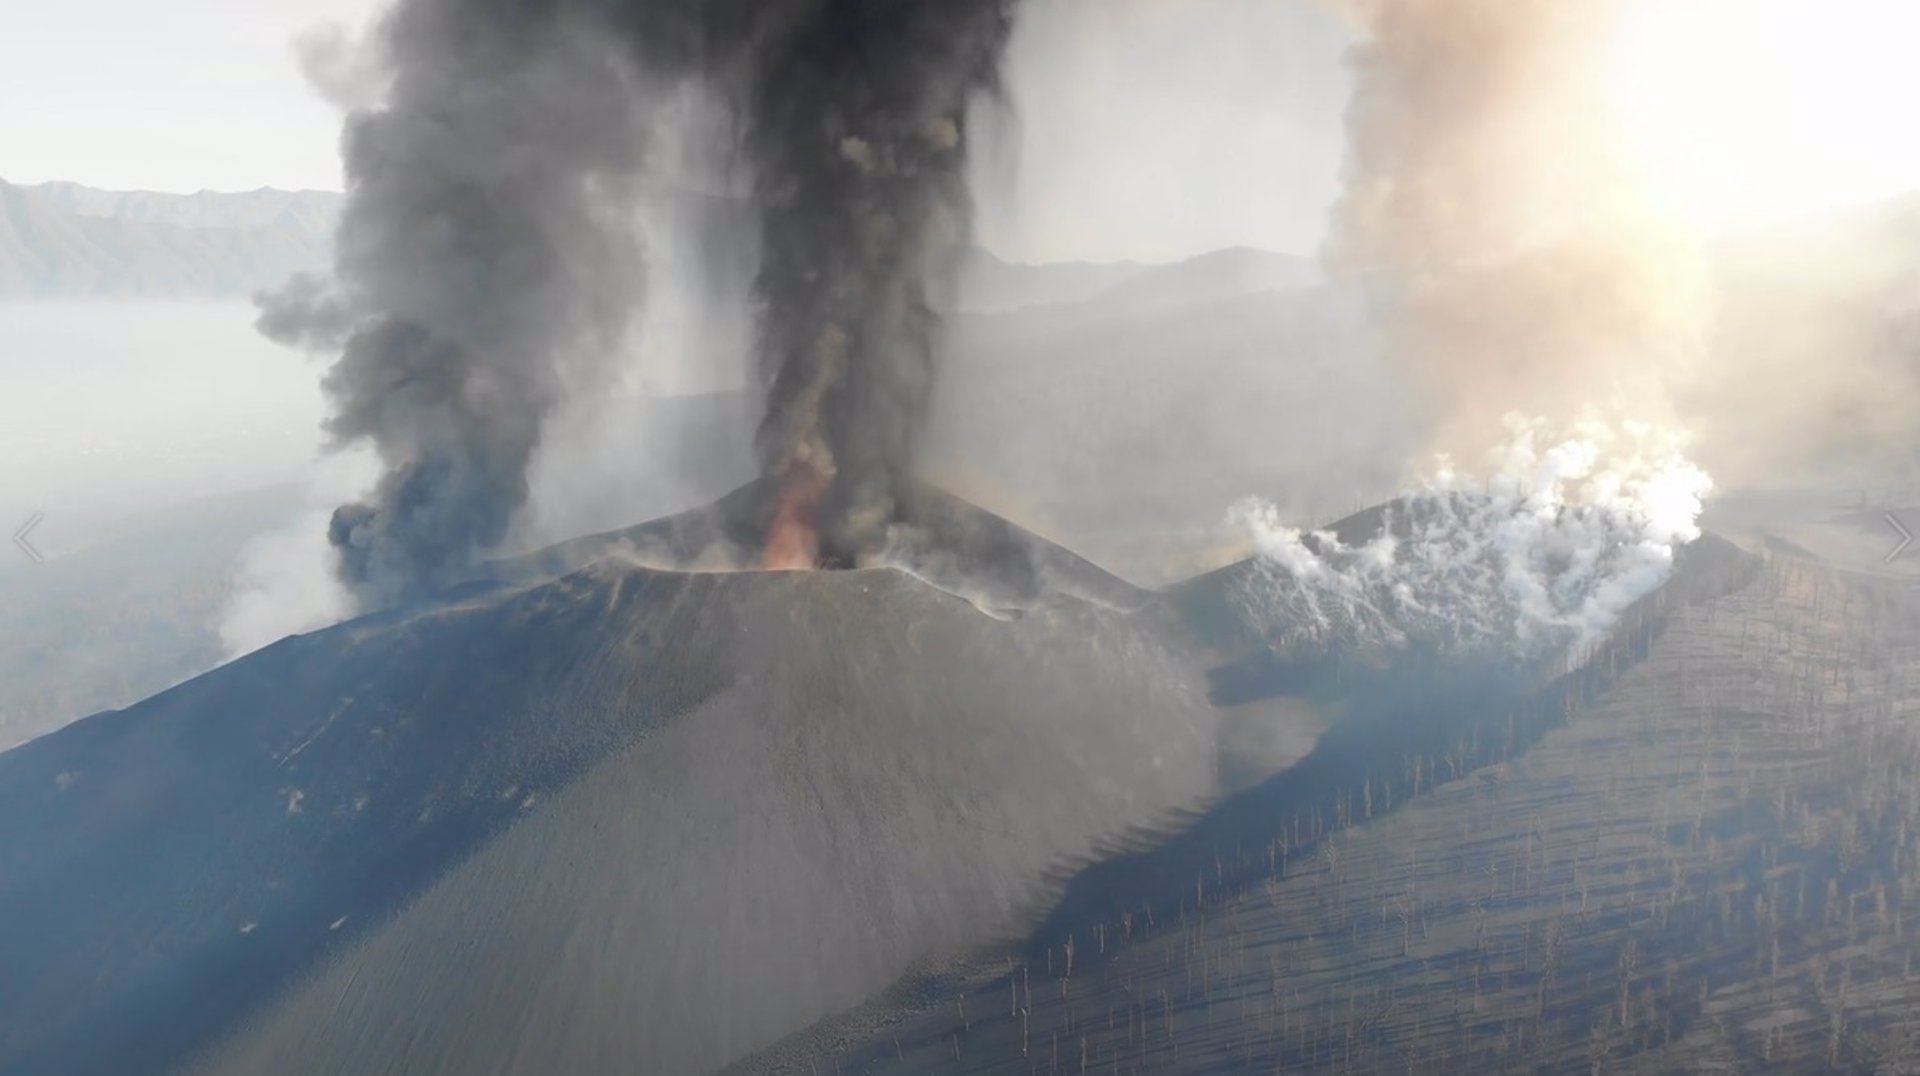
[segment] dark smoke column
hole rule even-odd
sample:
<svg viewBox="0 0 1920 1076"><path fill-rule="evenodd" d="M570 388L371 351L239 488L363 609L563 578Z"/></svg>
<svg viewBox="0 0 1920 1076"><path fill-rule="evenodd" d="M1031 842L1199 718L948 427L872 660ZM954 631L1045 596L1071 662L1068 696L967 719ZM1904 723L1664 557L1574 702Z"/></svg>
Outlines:
<svg viewBox="0 0 1920 1076"><path fill-rule="evenodd" d="M349 197L338 239L335 295L302 281L263 301L262 329L277 338L344 350L324 382L335 409L327 428L337 443L371 442L384 473L369 500L338 509L329 528L343 578L369 605L404 600L449 581L480 552L498 544L527 496L527 467L545 423L569 385L592 385L616 358L641 292L644 265L630 210L644 142L643 109L631 58L600 26L556 4L502 0L403 0L383 25L379 47L393 83L384 106L351 115L342 140Z"/></svg>
<svg viewBox="0 0 1920 1076"><path fill-rule="evenodd" d="M478 554L500 543L527 496L527 467L545 424L569 390L595 386L617 360L641 295L643 267L634 211L650 102L682 79L708 77L733 105L761 228L760 339L768 399L759 448L776 497L764 561L775 568L854 562L882 550L934 377L936 320L928 300L929 262L966 240L969 209L964 183L967 105L996 86L996 68L1010 32L1013 0L401 0L383 28L381 57L394 81L384 106L351 116L344 140L349 189L332 294L305 280L265 299L261 328L277 338L343 349L325 384L336 408L328 427L338 443L372 442L386 469L371 499L337 510L330 529L343 577L370 605L405 600L456 579Z"/></svg>
<svg viewBox="0 0 1920 1076"><path fill-rule="evenodd" d="M743 93L746 154L755 171L754 192L762 222L761 343L769 396L759 442L764 468L780 489L763 559L765 567L793 568L857 560L882 545L934 379L936 318L928 302L928 262L967 239L970 210L964 179L968 105L979 93L996 91L998 64L1011 30L1014 0L801 0L765 5L748 50Z"/></svg>

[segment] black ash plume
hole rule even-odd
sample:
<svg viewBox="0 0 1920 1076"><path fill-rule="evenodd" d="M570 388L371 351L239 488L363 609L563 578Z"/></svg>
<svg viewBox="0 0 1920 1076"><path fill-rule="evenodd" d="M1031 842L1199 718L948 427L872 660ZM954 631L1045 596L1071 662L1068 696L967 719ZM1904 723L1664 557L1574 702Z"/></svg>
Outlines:
<svg viewBox="0 0 1920 1076"><path fill-rule="evenodd" d="M849 562L876 553L897 515L897 497L935 376L937 318L929 301L929 260L965 241L971 213L964 180L968 103L979 94L997 91L997 67L1012 25L1012 0L945 0L939 3L904 3L897 0L815 0L789 4L756 35L746 67L744 143L761 221L761 343L769 406L760 436L763 467L782 489L764 563L797 568L807 559Z"/></svg>
<svg viewBox="0 0 1920 1076"><path fill-rule="evenodd" d="M883 539L933 379L936 323L928 298L928 257L964 238L968 213L963 177L967 103L990 89L1011 27L1013 0L401 0L375 40L390 85L384 104L352 114L343 140L349 189L332 289L299 282L263 299L262 329L279 339L342 350L325 383L336 409L328 429L339 443L371 441L385 470L370 500L339 509L330 528L343 577L370 605L403 600L446 583L503 538L527 495L527 464L570 386L594 385L618 362L642 294L643 260L632 207L643 171L649 106L672 81L699 75L718 82L733 105L761 232L760 344L769 402L759 441L764 467L783 509L768 515L804 521L806 559L856 560Z"/></svg>
<svg viewBox="0 0 1920 1076"><path fill-rule="evenodd" d="M323 298L302 282L263 298L262 328L277 338L343 350L324 383L335 410L327 428L337 443L371 442L384 472L370 500L338 509L329 528L343 579L370 605L402 600L449 581L480 552L500 542L527 495L527 465L570 380L590 380L618 356L644 278L640 246L628 210L644 147L643 96L631 59L588 22L549 5L497 0L406 0L387 17L377 41L393 82L383 105L350 114L341 144L350 193L338 236L334 291Z"/></svg>

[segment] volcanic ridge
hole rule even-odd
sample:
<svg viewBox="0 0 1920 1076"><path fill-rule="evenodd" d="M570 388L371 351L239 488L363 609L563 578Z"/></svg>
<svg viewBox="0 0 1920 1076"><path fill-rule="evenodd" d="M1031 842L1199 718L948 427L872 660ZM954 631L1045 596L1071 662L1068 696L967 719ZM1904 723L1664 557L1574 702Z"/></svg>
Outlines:
<svg viewBox="0 0 1920 1076"><path fill-rule="evenodd" d="M1051 932L1075 916L1164 900L1225 832L1250 832L1289 773L1315 788L1359 752L1375 760L1407 738L1439 735L1408 703L1426 667L1360 692L1274 679L1218 708L1220 668L1265 652L1251 636L1230 647L1193 626L1233 618L1205 579L1163 595L1141 590L1012 523L926 486L901 492L884 555L837 571L750 571L766 537L765 492L750 487L709 507L495 564L440 596L276 644L126 710L98 715L0 756L1 1069L8 1071L712 1071L863 1003L913 971ZM1233 723L1287 727L1281 750L1235 760ZM1706 542L1677 575L1683 586L1740 556ZM1461 680L1454 697L1484 701L1520 685ZM1334 715L1363 731L1314 743Z"/></svg>

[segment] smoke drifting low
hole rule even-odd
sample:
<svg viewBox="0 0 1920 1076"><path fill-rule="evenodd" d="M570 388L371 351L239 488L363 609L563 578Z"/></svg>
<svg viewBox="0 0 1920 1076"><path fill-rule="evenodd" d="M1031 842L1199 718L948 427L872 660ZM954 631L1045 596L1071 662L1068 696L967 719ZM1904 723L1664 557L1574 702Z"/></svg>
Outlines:
<svg viewBox="0 0 1920 1076"><path fill-rule="evenodd" d="M1239 507L1260 553L1241 597L1253 619L1278 636L1325 637L1359 646L1415 646L1533 661L1573 651L1601 636L1625 608L1665 580L1678 546L1692 540L1710 479L1682 454L1669 392L1701 346L1701 300L1691 249L1660 225L1613 100L1608 46L1625 8L1614 0L1357 0L1366 38L1350 55L1357 82L1349 113L1346 188L1334 210L1327 261L1366 293L1385 361L1420 432L1411 440L1444 460L1422 488L1394 503L1377 537L1355 548L1324 532L1307 540L1257 501ZM1492 474L1478 490L1461 481L1446 459L1490 460Z"/></svg>
<svg viewBox="0 0 1920 1076"><path fill-rule="evenodd" d="M651 113L678 82L707 78L727 105L760 227L759 348L768 396L759 455L781 498L768 566L859 560L881 545L933 378L936 322L928 296L928 256L965 238L966 109L973 95L991 89L1011 24L1013 0L905 4L883 0L726 0L714 3L595 0L401 0L370 46L390 86L383 103L351 114L343 141L349 191L332 286L301 281L263 299L262 329L277 339L342 352L325 383L336 409L328 430L339 443L371 442L385 469L370 499L335 511L329 528L344 580L369 604L400 601L454 580L479 554L499 544L528 495L528 467L546 424L568 395L607 384L634 324L646 272L634 205L646 172Z"/></svg>
<svg viewBox="0 0 1920 1076"><path fill-rule="evenodd" d="M1595 411L1663 425L1672 421L1668 387L1690 366L1701 342L1701 296L1693 250L1656 214L1613 96L1610 47L1626 6L1611 0L1357 0L1366 38L1350 56L1357 82L1350 110L1346 189L1335 209L1327 255L1333 269L1362 285L1373 305L1386 359L1410 398L1408 410L1425 431L1425 447L1475 459L1500 438L1500 415L1513 410L1566 424Z"/></svg>

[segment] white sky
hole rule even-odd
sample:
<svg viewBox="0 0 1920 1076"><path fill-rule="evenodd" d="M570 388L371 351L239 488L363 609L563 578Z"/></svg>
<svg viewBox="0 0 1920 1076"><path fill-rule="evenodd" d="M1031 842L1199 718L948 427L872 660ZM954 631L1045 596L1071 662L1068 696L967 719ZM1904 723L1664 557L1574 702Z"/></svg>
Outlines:
<svg viewBox="0 0 1920 1076"><path fill-rule="evenodd" d="M60 0L18 7L0 38L0 177L19 183L66 179L98 186L188 192L201 189L242 190L265 186L336 189L341 185L335 147L338 117L309 90L294 63L290 43L295 34L324 20L358 22L374 5L373 0Z"/></svg>
<svg viewBox="0 0 1920 1076"><path fill-rule="evenodd" d="M1335 191L1344 92L1343 33L1306 0L1031 0L1008 72L1019 110L1018 153L995 153L981 163L981 239L1006 257L1164 260L1236 243L1307 252L1317 243L1326 204ZM381 0L60 0L15 12L0 40L0 178L21 184L62 178L102 187L177 191L339 187L336 114L307 87L292 58L291 39L322 22L361 25Z"/></svg>
<svg viewBox="0 0 1920 1076"><path fill-rule="evenodd" d="M1349 78L1343 63L1351 32L1309 0L1028 0L1005 72L1016 115L1004 138L983 137L975 183L981 242L1002 255L1030 262L1070 258L1163 261L1238 244L1312 254L1319 244L1328 207L1337 192Z"/></svg>
<svg viewBox="0 0 1920 1076"><path fill-rule="evenodd" d="M1920 135L1911 115L1920 95L1920 66L1914 52L1920 41L1920 3L1915 0L1635 0L1622 51L1622 90L1655 177L1667 187L1681 210L1709 223L1877 200L1920 188Z"/></svg>
<svg viewBox="0 0 1920 1076"><path fill-rule="evenodd" d="M983 130L976 177L981 241L999 254L1022 260L1166 260L1238 243L1305 253L1316 249L1337 183L1348 76L1341 60L1351 33L1316 0L1027 0L1007 71L1017 115L1001 130ZM383 0L60 0L15 12L0 40L0 178L22 183L64 178L103 187L159 189L338 188L337 115L306 86L292 58L291 39L324 22L361 25ZM1920 31L1920 0L1621 0L1640 9L1622 59L1623 92L1646 138L1650 164L1688 210L1708 219L1790 212L1884 197L1920 187L1920 142L1906 113L1920 96L1920 65L1909 58Z"/></svg>

